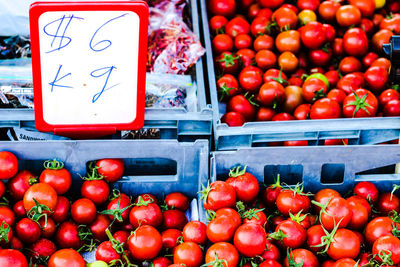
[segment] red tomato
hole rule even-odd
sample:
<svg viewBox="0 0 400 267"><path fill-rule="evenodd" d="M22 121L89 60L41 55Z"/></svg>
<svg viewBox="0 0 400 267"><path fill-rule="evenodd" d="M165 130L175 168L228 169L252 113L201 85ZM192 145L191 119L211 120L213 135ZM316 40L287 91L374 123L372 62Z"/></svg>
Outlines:
<svg viewBox="0 0 400 267"><path fill-rule="evenodd" d="M332 45L333 53L334 55L339 56L343 56L344 54L343 43L343 39L341 38L335 38Z"/></svg>
<svg viewBox="0 0 400 267"><path fill-rule="evenodd" d="M104 241L108 239L108 238L105 231L111 224L111 221L107 215L99 214L97 214L95 220L90 224L89 228L92 233L94 238L100 241Z"/></svg>
<svg viewBox="0 0 400 267"><path fill-rule="evenodd" d="M189 221L191 222L187 223L183 229L182 233L183 235L183 239L185 242L190 241L194 242L200 245L204 245L205 244L207 240L206 231L207 227L203 222L197 221Z"/></svg>
<svg viewBox="0 0 400 267"><path fill-rule="evenodd" d="M226 34L227 34L233 38L234 38L240 34L248 34L250 31L250 25L243 17L239 17L239 16L230 20L225 26L225 30Z"/></svg>
<svg viewBox="0 0 400 267"><path fill-rule="evenodd" d="M268 26L270 22L270 17L262 16L257 16L252 22L250 26L250 30L252 35L255 37L259 35L268 34L270 34L270 31ZM271 10L271 14L272 16L272 12Z"/></svg>
<svg viewBox="0 0 400 267"><path fill-rule="evenodd" d="M185 212L188 210L190 204L188 198L183 194L179 192L175 192L167 195L164 200L165 204L170 208L174 208L182 211Z"/></svg>
<svg viewBox="0 0 400 267"><path fill-rule="evenodd" d="M71 216L74 221L79 224L89 224L94 221L97 211L95 204L89 199L85 198L82 198L77 200L72 204L71 209Z"/></svg>
<svg viewBox="0 0 400 267"><path fill-rule="evenodd" d="M38 222L41 229L41 237L47 238L51 238L54 234L56 230L56 225L53 219L51 218L47 218L41 217Z"/></svg>
<svg viewBox="0 0 400 267"><path fill-rule="evenodd" d="M185 213L179 210L165 210L167 211L163 211L162 215L163 219L162 225L164 229L171 229L171 228L175 229L182 230L185 225L187 224L188 220L186 217Z"/></svg>
<svg viewBox="0 0 400 267"><path fill-rule="evenodd" d="M129 215L130 209L128 208L131 204L131 200L128 196L124 194L120 194L120 196L110 201L108 205L107 206L107 211L110 211L111 213L112 214L108 213L110 219L114 221L114 217L118 222L122 222L127 220Z"/></svg>
<svg viewBox="0 0 400 267"><path fill-rule="evenodd" d="M63 249L56 251L50 258L48 263L48 267L68 266L71 267L85 267L86 265L85 261L81 255L76 251L72 249Z"/></svg>
<svg viewBox="0 0 400 267"><path fill-rule="evenodd" d="M259 97L262 104L268 106L273 106L273 108L275 108L284 102L286 98L285 90L283 86L279 83L275 81L271 81L262 85L259 91Z"/></svg>
<svg viewBox="0 0 400 267"><path fill-rule="evenodd" d="M250 66L254 63L255 57L255 52L251 49L241 49L236 52L236 55L240 57L239 60L244 67L246 67Z"/></svg>
<svg viewBox="0 0 400 267"><path fill-rule="evenodd" d="M383 252L387 253L385 254L390 254L390 258L393 264L397 264L400 263L400 241L398 238L391 235L387 235L389 236L383 236L379 238L374 242L373 246L372 251L374 255L383 255ZM381 260L377 257L376 258L377 260Z"/></svg>
<svg viewBox="0 0 400 267"><path fill-rule="evenodd" d="M57 229L55 239L59 247L64 248L68 248L79 249L83 243L80 239L78 231L78 227L75 223L68 221L67 221L60 224Z"/></svg>
<svg viewBox="0 0 400 267"><path fill-rule="evenodd" d="M235 207L236 203L236 193L234 187L225 182L221 181L216 181L206 188L202 189L202 196L204 208L207 210L217 210L224 207Z"/></svg>
<svg viewBox="0 0 400 267"><path fill-rule="evenodd" d="M341 105L346 97L347 96L344 90L340 89L333 89L329 91L327 95L327 98L331 99L335 101Z"/></svg>
<svg viewBox="0 0 400 267"><path fill-rule="evenodd" d="M343 113L344 117L372 117L376 115L378 105L378 101L374 95L370 91L363 89L358 89L353 93L349 94L343 101Z"/></svg>
<svg viewBox="0 0 400 267"><path fill-rule="evenodd" d="M234 244L238 251L243 255L247 257L254 257L262 254L265 249L267 239L266 238L266 234L264 229L260 225L252 223L244 224L239 227L236 231L234 237Z"/></svg>
<svg viewBox="0 0 400 267"><path fill-rule="evenodd" d="M365 33L362 29L358 28L354 28L347 30L343 38L344 51L349 55L352 56L364 56L368 50L368 39Z"/></svg>
<svg viewBox="0 0 400 267"><path fill-rule="evenodd" d="M258 0L258 2L262 7L274 9L280 6L284 3L284 0Z"/></svg>
<svg viewBox="0 0 400 267"><path fill-rule="evenodd" d="M57 203L57 193L53 188L53 187L48 184L44 183L38 183L33 185L25 192L23 200L25 210L30 211L32 207L36 206L34 199L39 203L46 206L53 212L55 208Z"/></svg>
<svg viewBox="0 0 400 267"><path fill-rule="evenodd" d="M281 244L285 247L290 248L297 248L302 246L306 240L307 236L306 235L306 230L298 223L291 220L285 220L279 224L275 230L275 233L270 234L269 237L279 240Z"/></svg>
<svg viewBox="0 0 400 267"><path fill-rule="evenodd" d="M222 73L227 74L235 74L238 72L239 68L239 59L240 57L228 51L223 51L219 56L215 58L215 60L217 67Z"/></svg>
<svg viewBox="0 0 400 267"><path fill-rule="evenodd" d="M360 23L361 19L361 12L359 8L355 6L351 5L345 5L340 7L337 11L336 15L336 19L338 24L343 27L348 27L352 25L356 25Z"/></svg>
<svg viewBox="0 0 400 267"><path fill-rule="evenodd" d="M322 95L327 93L328 87L326 83L322 80L316 77L314 79L314 77L306 80L303 84L302 89L302 93L303 99L307 101L308 102L312 102L316 100L322 96L320 95Z"/></svg>
<svg viewBox="0 0 400 267"><path fill-rule="evenodd" d="M388 72L390 70L391 64L390 60L380 57L382 58L379 58L373 61L370 67L375 67L373 66L381 67L385 68Z"/></svg>
<svg viewBox="0 0 400 267"><path fill-rule="evenodd" d="M284 141L283 145L286 146L308 146L308 141L306 140L296 140L294 141Z"/></svg>
<svg viewBox="0 0 400 267"><path fill-rule="evenodd" d="M121 257L113 247L113 245L111 241L107 241L103 242L97 247L95 255L96 259L97 260L106 262L108 265L111 261L115 260L115 261L120 259Z"/></svg>
<svg viewBox="0 0 400 267"><path fill-rule="evenodd" d="M128 242L130 254L136 259L141 261L145 260L149 260L155 258L158 254L162 248L162 239L160 233L153 227L149 225L142 225L137 228L134 233L129 238Z"/></svg>
<svg viewBox="0 0 400 267"><path fill-rule="evenodd" d="M20 251L12 249L3 249L1 250L0 251L0 266L4 266L23 267L28 267L28 263L26 258L25 257Z"/></svg>
<svg viewBox="0 0 400 267"><path fill-rule="evenodd" d="M252 46L253 41L251 37L247 34L239 34L235 37L234 41L234 45L236 49L238 49L251 48Z"/></svg>
<svg viewBox="0 0 400 267"><path fill-rule="evenodd" d="M270 50L272 50L274 47L274 40L271 36L264 34L266 35L260 35L256 37L253 43L253 46L255 51L259 51L263 49Z"/></svg>
<svg viewBox="0 0 400 267"><path fill-rule="evenodd" d="M272 118L276 113L274 109L267 107L260 107L257 112L256 117L256 121L268 121L272 120Z"/></svg>
<svg viewBox="0 0 400 267"><path fill-rule="evenodd" d="M309 119L310 115L311 108L311 104L302 104L296 108L294 112L294 117L298 120L304 120Z"/></svg>
<svg viewBox="0 0 400 267"><path fill-rule="evenodd" d="M393 15L383 19L379 25L380 29L387 29L393 32L394 34L399 35L400 33L400 14L395 14Z"/></svg>
<svg viewBox="0 0 400 267"><path fill-rule="evenodd" d="M228 112L221 117L221 122L223 123L227 123L229 127L242 126L246 121L246 120L242 114L238 112Z"/></svg>
<svg viewBox="0 0 400 267"><path fill-rule="evenodd" d="M350 258L344 258L342 259L341 259L337 261L332 264L332 267L350 267L357 266L357 262Z"/></svg>
<svg viewBox="0 0 400 267"><path fill-rule="evenodd" d="M325 236L326 236L326 234L322 226L320 225L314 225L307 229L306 236L307 246L311 251L315 253L319 252L323 250L323 247L321 246L317 246L321 244L321 238Z"/></svg>
<svg viewBox="0 0 400 267"><path fill-rule="evenodd" d="M318 12L321 17L322 18L327 21L329 21L331 22L336 19L336 13L340 6L340 2L332 1L324 1L319 5L318 10Z"/></svg>
<svg viewBox="0 0 400 267"><path fill-rule="evenodd" d="M362 73L351 73L347 74L339 80L338 85L337 83L337 88L343 90L346 94L346 95L350 94L354 91L365 86L365 83L364 78Z"/></svg>
<svg viewBox="0 0 400 267"><path fill-rule="evenodd" d="M346 74L361 71L362 67L362 65L360 61L356 58L352 56L347 56L349 57L345 57L340 61L339 66L339 68L340 72Z"/></svg>
<svg viewBox="0 0 400 267"><path fill-rule="evenodd" d="M297 24L297 15L293 10L288 7L280 7L273 13L272 18L276 23L279 28L283 28L287 27L290 29L295 29Z"/></svg>
<svg viewBox="0 0 400 267"><path fill-rule="evenodd" d="M368 17L372 16L375 10L375 1L373 0L349 0L349 3L352 5L358 7L363 17Z"/></svg>
<svg viewBox="0 0 400 267"><path fill-rule="evenodd" d="M188 241L190 242L185 242L177 246L174 250L173 262L176 264L183 264L184 266L191 267L196 267L200 266L203 260L203 253L199 245L193 242Z"/></svg>
<svg viewBox="0 0 400 267"><path fill-rule="evenodd" d="M294 53L298 53L300 50L301 44L300 40L301 36L299 32L300 31L292 30L288 30L290 31L285 31L278 34L275 40L275 45L279 52L283 52L288 51Z"/></svg>
<svg viewBox="0 0 400 267"><path fill-rule="evenodd" d="M332 197L326 205L324 212L320 215L320 219L321 223L324 227L326 229L330 231L334 229L336 225L340 228L345 228L350 222L352 217L351 208L348 203L344 198L338 197Z"/></svg>
<svg viewBox="0 0 400 267"><path fill-rule="evenodd" d="M31 254L30 256L35 260L39 260L42 257L47 258L45 257L50 257L52 254L56 252L56 248L55 244L51 241L47 239L43 238L42 238L30 246Z"/></svg>
<svg viewBox="0 0 400 267"><path fill-rule="evenodd" d="M270 120L275 121L281 121L294 120L295 118L293 116L288 113L279 113L275 115L274 115L272 119Z"/></svg>
<svg viewBox="0 0 400 267"><path fill-rule="evenodd" d="M283 86L287 86L287 76L281 71L277 69L269 69L264 73L263 78L264 83L267 83L271 81L275 81L283 85Z"/></svg>
<svg viewBox="0 0 400 267"><path fill-rule="evenodd" d="M19 201L15 203L13 207L13 211L15 215L16 218L19 219L20 219L26 216L26 211L23 205L23 201L21 200L19 200ZM0 216L1 217L1 214ZM0 219L1 221L1 218Z"/></svg>
<svg viewBox="0 0 400 267"><path fill-rule="evenodd" d="M366 225L364 234L366 240L369 245L371 245L379 238L383 236L390 235L392 235L393 227L394 226L393 222L390 218L386 217L378 217L373 219ZM396 223L396 226L399 228L400 224Z"/></svg>
<svg viewBox="0 0 400 267"><path fill-rule="evenodd" d="M304 27L300 34L302 43L307 47L311 49L316 49L320 47L326 40L326 29L324 28L322 23L316 21L312 21L308 23L304 26Z"/></svg>
<svg viewBox="0 0 400 267"><path fill-rule="evenodd" d="M368 53L364 56L362 60L363 66L367 68L370 67L373 62L377 59L378 59L379 56L375 53L374 52L370 52Z"/></svg>
<svg viewBox="0 0 400 267"><path fill-rule="evenodd" d="M341 109L340 105L336 101L329 98L323 98L318 100L312 105L310 113L310 118L313 119L327 119L340 118L341 116Z"/></svg>
<svg viewBox="0 0 400 267"><path fill-rule="evenodd" d="M385 193L380 194L377 204L378 209L381 215L386 216L388 216L392 211L396 211L398 213L400 210L400 202L399 198L395 195L393 195L390 193L385 192Z"/></svg>
<svg viewBox="0 0 400 267"><path fill-rule="evenodd" d="M282 190L279 194L276 200L277 209L285 216L289 216L289 212L293 214L295 214L301 211L305 213L309 210L310 206L310 201L307 195L304 195L299 189L295 189L297 190L296 192L291 190Z"/></svg>
<svg viewBox="0 0 400 267"><path fill-rule="evenodd" d="M284 262L284 266L286 267L293 266L289 264L289 258L291 263L292 264L301 264L305 267L305 266L310 267L319 267L319 263L317 258L311 251L304 249L296 249L290 252L289 252Z"/></svg>
<svg viewBox="0 0 400 267"><path fill-rule="evenodd" d="M236 6L236 2L233 0L209 0L208 5L209 9L210 7L210 12L214 15L220 15L224 16L229 17L233 16L235 14Z"/></svg>
<svg viewBox="0 0 400 267"><path fill-rule="evenodd" d="M252 66L247 66L249 67L246 67L240 72L239 77L239 82L241 87L245 90L252 92L256 92L259 88L261 86L262 80L262 76L263 74L261 70L256 67Z"/></svg>
<svg viewBox="0 0 400 267"><path fill-rule="evenodd" d="M356 234L350 230L341 228L337 230L333 237L334 242L331 243L328 249L327 253L332 259L337 260L344 258L350 258L354 259L358 256L360 249L360 242Z"/></svg>
<svg viewBox="0 0 400 267"><path fill-rule="evenodd" d="M227 107L227 111L232 111L237 112L244 116L247 122L248 121L252 121L255 115L256 110L254 105L250 103L248 99L247 99L242 95L237 95L232 97L228 103Z"/></svg>
<svg viewBox="0 0 400 267"><path fill-rule="evenodd" d="M372 21L368 19L364 18L363 18L360 23L359 28L361 28L361 30L363 30L368 37L371 37L374 32L374 25Z"/></svg>
<svg viewBox="0 0 400 267"><path fill-rule="evenodd" d="M159 257L155 258L152 262L153 266L156 267L167 267L171 265L172 263L168 258L164 257Z"/></svg>
<svg viewBox="0 0 400 267"><path fill-rule="evenodd" d="M389 43L390 39L393 34L393 32L387 29L381 29L373 35L372 40L372 44L375 50L376 51L382 53L383 51L383 44Z"/></svg>
<svg viewBox="0 0 400 267"><path fill-rule="evenodd" d="M261 257L266 260L271 260L280 261L280 253L278 248L273 244L267 241L266 248L266 249L262 255Z"/></svg>
<svg viewBox="0 0 400 267"><path fill-rule="evenodd" d="M272 51L262 49L264 50L259 50L256 54L255 58L257 66L261 69L264 70L266 70L275 66L277 61L277 57L276 56Z"/></svg>
<svg viewBox="0 0 400 267"><path fill-rule="evenodd" d="M40 183L45 183L51 185L54 189L59 195L66 193L69 189L72 183L72 179L70 173L64 167L64 163L55 159L53 160L49 160L44 163L46 168L41 174L39 178Z"/></svg>
<svg viewBox="0 0 400 267"><path fill-rule="evenodd" d="M122 159L101 159L96 162L97 171L107 182L112 183L113 183L121 179L122 176L124 171L124 163Z"/></svg>
<svg viewBox="0 0 400 267"><path fill-rule="evenodd" d="M106 202L108 198L109 194L109 188L107 184L104 180L86 180L82 185L81 189L81 193L82 197L89 199L96 205L100 205Z"/></svg>
<svg viewBox="0 0 400 267"><path fill-rule="evenodd" d="M366 208L361 204L356 202L348 202L349 205L352 212L352 217L350 223L349 222L348 228L356 230L361 229L365 226L368 221L368 212Z"/></svg>
<svg viewBox="0 0 400 267"><path fill-rule="evenodd" d="M297 6L299 9L300 10L306 10L304 9L315 11L317 10L320 4L320 1L318 0L298 0L297 2Z"/></svg>
<svg viewBox="0 0 400 267"><path fill-rule="evenodd" d="M158 227L162 224L163 220L163 214L160 208L157 204L147 201L142 200L131 209L129 215L129 222L136 228L140 225L150 225L154 227Z"/></svg>
<svg viewBox="0 0 400 267"><path fill-rule="evenodd" d="M332 58L332 50L329 48L322 48L324 49L311 50L309 53L309 58L310 62L316 66L325 66L329 64Z"/></svg>
<svg viewBox="0 0 400 267"><path fill-rule="evenodd" d="M366 72L364 73L364 77L367 85L371 90L373 92L376 94L380 94L385 88L386 85L388 81L389 76L388 75L388 71L382 67L378 67L375 66L368 68Z"/></svg>
<svg viewBox="0 0 400 267"><path fill-rule="evenodd" d="M18 160L14 154L10 152L6 151L0 151L0 180L6 180L11 178L18 173Z"/></svg>
<svg viewBox="0 0 400 267"><path fill-rule="evenodd" d="M367 210L368 216L369 218L371 215L372 210L371 206L368 201L364 198L360 196L356 195L355 195L346 199L350 205L355 204L360 204Z"/></svg>
<svg viewBox="0 0 400 267"><path fill-rule="evenodd" d="M226 17L219 15L214 15L209 21L209 26L213 33L215 34L222 33L223 29L228 21L226 18Z"/></svg>
<svg viewBox="0 0 400 267"><path fill-rule="evenodd" d="M396 99L388 102L384 107L384 108L383 112L384 116L400 116L400 100Z"/></svg>
<svg viewBox="0 0 400 267"><path fill-rule="evenodd" d="M67 219L69 210L70 210L70 203L68 199L66 197L62 196L58 196L57 199L56 208L55 206L54 211L51 215L51 216L55 222L59 223L64 221Z"/></svg>
<svg viewBox="0 0 400 267"><path fill-rule="evenodd" d="M250 203L254 201L258 195L259 191L259 187L257 178L256 178L250 173L246 171L246 167L241 170L241 166L237 166L237 167L230 170L229 177L230 177L226 182L235 188L236 195L236 199L245 203Z"/></svg>
<svg viewBox="0 0 400 267"><path fill-rule="evenodd" d="M30 186L37 182L36 176L31 172L27 170L23 170L19 172L16 175L8 181L7 186L11 196L14 200L22 200L25 193Z"/></svg>
<svg viewBox="0 0 400 267"><path fill-rule="evenodd" d="M211 220L207 226L207 228L206 232L208 240L209 240L214 243L221 242L227 242L232 240L234 236L235 232L239 225L230 217L228 216L223 216L219 215L215 219Z"/></svg>
<svg viewBox="0 0 400 267"><path fill-rule="evenodd" d="M12 230L11 226L3 221L0 226L0 246L3 247L9 247L10 243L12 240L14 236L13 230Z"/></svg>
<svg viewBox="0 0 400 267"><path fill-rule="evenodd" d="M205 263L208 264L213 262L216 261L216 258L223 261L222 264L223 267L237 266L239 261L239 254L237 250L232 244L225 242L221 242L213 244L209 247L206 253L205 258Z"/></svg>
<svg viewBox="0 0 400 267"><path fill-rule="evenodd" d="M182 232L176 229L167 229L161 233L163 248L169 249L173 249L174 248L179 244L178 241L179 238L182 238Z"/></svg>

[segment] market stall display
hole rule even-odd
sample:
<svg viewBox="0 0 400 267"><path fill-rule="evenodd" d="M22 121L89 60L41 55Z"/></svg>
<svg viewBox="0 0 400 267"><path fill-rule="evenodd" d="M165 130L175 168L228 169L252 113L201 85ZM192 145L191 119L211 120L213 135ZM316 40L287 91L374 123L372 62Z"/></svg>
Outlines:
<svg viewBox="0 0 400 267"><path fill-rule="evenodd" d="M240 147L265 146L270 142L300 140L312 145L323 144L326 139L348 139L349 144L374 144L398 138L399 114L395 112L398 101L397 93L392 91L397 86L390 83L388 74L390 63L382 49L382 43L388 43L392 35L398 34L399 16L398 6L391 0L386 5L377 7L374 1L352 1L340 3L329 1L302 1L292 4L281 1L270 3L263 1L208 1L202 0L203 30L207 54L208 78L214 115L215 140L217 149L222 150L236 149ZM396 116L389 119L362 118L361 117ZM394 100L386 109L387 100ZM356 91L361 88L368 91Z"/></svg>

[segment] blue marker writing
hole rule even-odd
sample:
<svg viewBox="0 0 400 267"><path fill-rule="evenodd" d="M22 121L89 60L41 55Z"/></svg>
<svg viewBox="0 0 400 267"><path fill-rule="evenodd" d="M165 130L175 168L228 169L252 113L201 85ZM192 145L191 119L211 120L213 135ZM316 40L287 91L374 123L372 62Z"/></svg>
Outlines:
<svg viewBox="0 0 400 267"><path fill-rule="evenodd" d="M62 17L56 20L49 23L45 26L44 26L43 30L45 34L51 37L53 37L50 48L51 47L52 49L55 42L60 37L59 41L60 40L58 44L56 44L56 48L48 51L45 53L49 53L60 50L65 47L69 45L69 44L72 40L70 37L66 36L65 37L68 27L73 19L83 20L83 18L77 17L73 15L67 16L63 15ZM54 34L49 32L48 27L56 23L59 22ZM64 26L64 29L62 30L62 26ZM60 30L62 33L59 34ZM63 41L65 40L66 42Z"/></svg>
<svg viewBox="0 0 400 267"><path fill-rule="evenodd" d="M112 86L108 88L106 88L109 79L112 71L116 69L116 67L112 66L110 67L106 67L102 68L92 71L90 75L95 78L97 78L107 75L104 85L101 91L97 93L93 96L92 103L95 103L103 93L104 92L118 85L119 83ZM101 71L105 70L102 72ZM99 73L100 71L101 73Z"/></svg>
<svg viewBox="0 0 400 267"><path fill-rule="evenodd" d="M109 23L113 21L123 17L129 14L130 13L126 13L124 14L119 16L111 19L106 22L97 29L93 35L90 41L89 46L93 51L98 52L102 51L106 49L110 46L111 46L112 42L109 40L104 40L100 41L93 45L93 40L96 35L100 29ZM97 46L102 43L107 43L101 48L94 48Z"/></svg>
<svg viewBox="0 0 400 267"><path fill-rule="evenodd" d="M59 77L60 72L62 67L62 65L60 65L57 71L57 73L53 81L48 84L51 85L51 92L53 92L54 87L55 87L72 88L73 88L73 87L65 85L55 84L68 76L72 75L70 74L72 73L69 73L61 77Z"/></svg>

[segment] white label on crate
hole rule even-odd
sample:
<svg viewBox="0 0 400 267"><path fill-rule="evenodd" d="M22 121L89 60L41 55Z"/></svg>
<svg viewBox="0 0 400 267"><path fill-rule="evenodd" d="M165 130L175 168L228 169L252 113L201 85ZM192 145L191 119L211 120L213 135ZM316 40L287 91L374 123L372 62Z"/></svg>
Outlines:
<svg viewBox="0 0 400 267"><path fill-rule="evenodd" d="M39 18L39 33L43 111L43 117L46 122L54 125L131 123L136 117L139 29L139 18L136 13L129 11L53 11L43 13Z"/></svg>

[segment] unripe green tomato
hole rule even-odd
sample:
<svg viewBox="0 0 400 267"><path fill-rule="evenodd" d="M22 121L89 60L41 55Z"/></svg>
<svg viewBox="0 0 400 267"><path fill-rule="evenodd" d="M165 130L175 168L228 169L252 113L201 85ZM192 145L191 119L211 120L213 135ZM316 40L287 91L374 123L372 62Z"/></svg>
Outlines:
<svg viewBox="0 0 400 267"><path fill-rule="evenodd" d="M90 267L108 267L108 264L106 262L102 261L94 261L96 262L89 263L85 266Z"/></svg>

